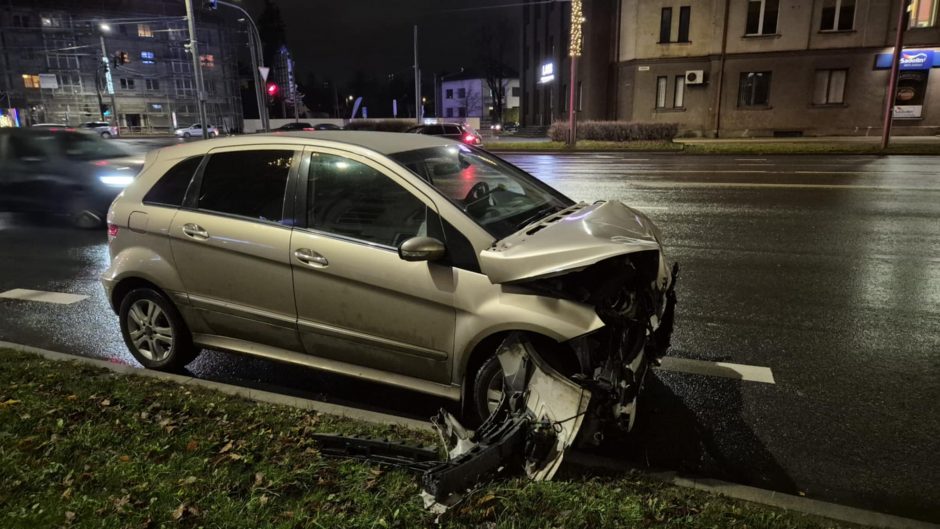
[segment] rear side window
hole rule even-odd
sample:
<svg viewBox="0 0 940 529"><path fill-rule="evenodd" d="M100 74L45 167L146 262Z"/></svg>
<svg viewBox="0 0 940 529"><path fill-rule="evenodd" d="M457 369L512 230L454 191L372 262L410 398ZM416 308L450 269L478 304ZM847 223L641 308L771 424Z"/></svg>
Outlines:
<svg viewBox="0 0 940 529"><path fill-rule="evenodd" d="M191 180L203 157L199 156L186 159L178 163L168 170L150 190L143 199L143 203L162 205L173 207L180 207L182 203Z"/></svg>
<svg viewBox="0 0 940 529"><path fill-rule="evenodd" d="M461 130L459 126L455 125L445 125L445 134L453 135L457 135L461 134Z"/></svg>
<svg viewBox="0 0 940 529"><path fill-rule="evenodd" d="M211 155L203 174L198 200L198 209L225 213L255 219L277 222L283 221L283 208L286 188L294 151L290 150L254 150L223 153Z"/></svg>

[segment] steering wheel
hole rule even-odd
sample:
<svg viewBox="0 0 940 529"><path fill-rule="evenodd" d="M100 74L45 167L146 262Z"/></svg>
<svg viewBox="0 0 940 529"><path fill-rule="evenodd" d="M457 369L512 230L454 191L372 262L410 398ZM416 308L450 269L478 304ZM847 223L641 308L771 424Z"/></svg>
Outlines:
<svg viewBox="0 0 940 529"><path fill-rule="evenodd" d="M489 195L490 191L488 183L484 181L480 181L473 185L464 199L464 203L473 203Z"/></svg>

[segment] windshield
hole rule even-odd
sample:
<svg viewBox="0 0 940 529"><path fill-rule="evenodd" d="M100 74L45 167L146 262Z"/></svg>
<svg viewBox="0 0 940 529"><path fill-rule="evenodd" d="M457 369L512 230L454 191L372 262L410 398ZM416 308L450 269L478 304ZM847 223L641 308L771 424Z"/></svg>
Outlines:
<svg viewBox="0 0 940 529"><path fill-rule="evenodd" d="M462 145L445 147L437 147L397 153L389 156L394 160L434 186L439 192L459 207L470 217L497 239L501 239L537 220L574 204L571 200L519 169L481 150Z"/></svg>

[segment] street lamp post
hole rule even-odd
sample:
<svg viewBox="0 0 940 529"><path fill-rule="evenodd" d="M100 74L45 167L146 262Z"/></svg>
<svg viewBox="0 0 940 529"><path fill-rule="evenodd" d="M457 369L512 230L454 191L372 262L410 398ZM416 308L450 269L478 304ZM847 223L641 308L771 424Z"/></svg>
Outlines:
<svg viewBox="0 0 940 529"><path fill-rule="evenodd" d="M263 130L269 130L269 118L267 110L267 106L264 102L265 93L264 88L264 79L262 79L259 67L264 67L264 57L260 35L256 23L247 11L240 6L223 0L219 0L217 3L224 6L235 9L240 12L249 25L249 44L256 95L258 105L259 117Z"/></svg>
<svg viewBox="0 0 940 529"><path fill-rule="evenodd" d="M110 26L102 23L99 27L100 31L99 36L102 58L102 62L104 66L106 88L110 98L111 106L111 120L120 136L120 128L119 124L115 93L109 58L104 37L104 32L110 31ZM99 100L99 110L100 108L100 98Z"/></svg>

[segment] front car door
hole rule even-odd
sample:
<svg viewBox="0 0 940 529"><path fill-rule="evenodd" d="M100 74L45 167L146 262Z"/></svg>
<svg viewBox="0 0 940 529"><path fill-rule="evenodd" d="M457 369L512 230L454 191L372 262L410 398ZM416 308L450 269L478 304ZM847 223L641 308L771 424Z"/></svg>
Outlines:
<svg viewBox="0 0 940 529"><path fill-rule="evenodd" d="M292 147L267 146L249 149L238 147L213 150L187 193L185 206L174 217L170 230L172 254L191 304L215 335L269 345L288 350L301 351L295 323L296 318L290 257L291 220L293 203L289 176L300 159L300 151Z"/></svg>
<svg viewBox="0 0 940 529"><path fill-rule="evenodd" d="M433 201L416 190L398 175L370 159L350 153L328 149L307 149L298 179L298 196L302 205L298 217L303 226L294 229L291 245L299 331L305 348L310 354L442 383L449 383L455 326L454 292L456 284L455 270L444 264L424 262L407 262L399 258L397 248L404 240L429 233L428 223L439 222Z"/></svg>

